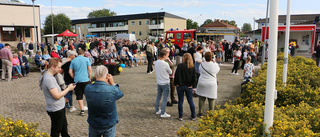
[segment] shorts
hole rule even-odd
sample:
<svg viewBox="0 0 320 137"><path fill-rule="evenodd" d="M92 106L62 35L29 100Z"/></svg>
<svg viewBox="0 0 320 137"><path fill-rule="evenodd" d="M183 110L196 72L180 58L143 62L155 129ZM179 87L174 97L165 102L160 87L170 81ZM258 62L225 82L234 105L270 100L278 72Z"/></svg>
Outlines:
<svg viewBox="0 0 320 137"><path fill-rule="evenodd" d="M86 85L90 84L90 82L79 82L76 86L74 90L75 90L76 100L83 100L83 97Z"/></svg>
<svg viewBox="0 0 320 137"><path fill-rule="evenodd" d="M218 52L217 55L217 57L222 57L222 53L220 52Z"/></svg>

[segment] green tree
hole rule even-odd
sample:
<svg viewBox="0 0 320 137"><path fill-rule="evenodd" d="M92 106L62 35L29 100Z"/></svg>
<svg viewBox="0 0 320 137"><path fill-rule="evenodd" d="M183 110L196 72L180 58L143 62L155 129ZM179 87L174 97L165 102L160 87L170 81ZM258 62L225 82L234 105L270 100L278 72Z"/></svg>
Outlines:
<svg viewBox="0 0 320 137"><path fill-rule="evenodd" d="M53 19L54 33L57 34L64 32L67 29L71 31L73 31L71 27L71 19L70 21L69 17L62 13L56 15L52 14L48 15L45 20L44 25L44 32L45 36L47 34L52 34L52 17L53 15Z"/></svg>
<svg viewBox="0 0 320 137"><path fill-rule="evenodd" d="M192 19L187 19L187 29L197 29L198 27L198 23L193 21Z"/></svg>
<svg viewBox="0 0 320 137"><path fill-rule="evenodd" d="M98 10L93 10L93 11L89 13L87 17L90 18L95 18L102 17L113 16L117 15L116 12L109 10L111 9L104 9L106 8Z"/></svg>
<svg viewBox="0 0 320 137"><path fill-rule="evenodd" d="M206 19L202 25L200 26L203 26L213 22L211 19Z"/></svg>
<svg viewBox="0 0 320 137"><path fill-rule="evenodd" d="M251 24L249 23L244 23L241 29L241 31L244 31L242 32L247 31L252 31Z"/></svg>
<svg viewBox="0 0 320 137"><path fill-rule="evenodd" d="M235 21L234 20L228 21L230 20L220 20L222 21L229 24L234 26L237 27L237 25ZM214 20L217 21L217 19Z"/></svg>

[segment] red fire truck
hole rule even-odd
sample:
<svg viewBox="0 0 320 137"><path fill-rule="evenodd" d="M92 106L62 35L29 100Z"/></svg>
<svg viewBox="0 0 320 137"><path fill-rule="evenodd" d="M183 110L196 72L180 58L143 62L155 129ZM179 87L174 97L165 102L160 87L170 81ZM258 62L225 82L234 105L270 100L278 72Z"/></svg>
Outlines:
<svg viewBox="0 0 320 137"><path fill-rule="evenodd" d="M180 55L181 51L181 49L183 45L184 42L189 42L193 39L196 39L196 31L195 29L185 30L174 30L170 29L172 30L166 32L165 41L166 44L169 39L170 39L173 44L174 46L175 44L175 53L176 55Z"/></svg>

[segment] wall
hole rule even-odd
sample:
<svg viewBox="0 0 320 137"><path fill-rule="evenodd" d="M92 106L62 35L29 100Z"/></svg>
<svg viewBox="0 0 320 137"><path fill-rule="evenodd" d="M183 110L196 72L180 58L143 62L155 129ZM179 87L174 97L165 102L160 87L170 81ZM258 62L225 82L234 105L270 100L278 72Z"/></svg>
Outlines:
<svg viewBox="0 0 320 137"><path fill-rule="evenodd" d="M76 24L75 26L75 30L74 31L77 35L78 33L78 38L81 38L79 37L80 35L82 39L83 38L88 34L90 35L88 32L87 24L88 26L89 24L91 28L91 24L90 23L86 23L84 24ZM79 25L81 31L81 35L78 28L77 26ZM84 25L84 28L82 28L82 25ZM83 35L84 33L84 37Z"/></svg>
<svg viewBox="0 0 320 137"><path fill-rule="evenodd" d="M290 38L289 38L290 40L293 39L297 40L297 45L300 47L295 50L300 51L311 51L312 39L312 32L310 31L297 31L295 32L291 32L290 34ZM285 32L279 32L278 47L278 49L284 48L285 42ZM306 42L303 42L303 38L304 36L306 41L307 40L309 41L308 46ZM309 35L309 38L307 39L306 40L306 35Z"/></svg>
<svg viewBox="0 0 320 137"><path fill-rule="evenodd" d="M178 27L179 30L183 30L186 29L186 24L187 24L185 19L181 19L173 18L164 17L164 32L165 32L171 29L172 27L175 31Z"/></svg>
<svg viewBox="0 0 320 137"><path fill-rule="evenodd" d="M137 39L146 39L148 35L147 32L151 32L150 31L148 27L148 25L146 25L146 20L150 20L148 19L139 19L135 20L128 20L128 33L131 34L132 34L133 30L135 32L136 38ZM135 25L133 27L131 24L132 21L135 21ZM142 33L142 34L140 37L139 32L140 30ZM141 21L141 25L139 25L139 21ZM151 21L150 22L151 24Z"/></svg>
<svg viewBox="0 0 320 137"><path fill-rule="evenodd" d="M11 5L0 5L0 22L1 26L34 26L33 13L33 7L31 6ZM40 7L34 7L35 11L35 24L38 28L38 40L42 39L41 38L40 15ZM34 29L31 30L33 31L30 32L32 36L29 38L25 38L26 42L33 41L35 41L31 39L34 39L34 34L31 32L34 32ZM6 42L9 43L13 45L17 45L18 41L18 38L17 41L10 41Z"/></svg>

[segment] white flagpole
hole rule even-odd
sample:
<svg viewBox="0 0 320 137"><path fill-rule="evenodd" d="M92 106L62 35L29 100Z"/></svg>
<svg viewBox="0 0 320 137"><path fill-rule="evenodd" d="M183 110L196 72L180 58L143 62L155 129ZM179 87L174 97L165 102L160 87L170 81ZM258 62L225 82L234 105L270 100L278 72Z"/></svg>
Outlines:
<svg viewBox="0 0 320 137"><path fill-rule="evenodd" d="M285 38L284 53L284 59L283 74L283 80L284 86L286 86L287 78L287 74L288 58L288 47L289 43L290 29L290 14L291 0L287 0L287 8L286 23L286 29Z"/></svg>

